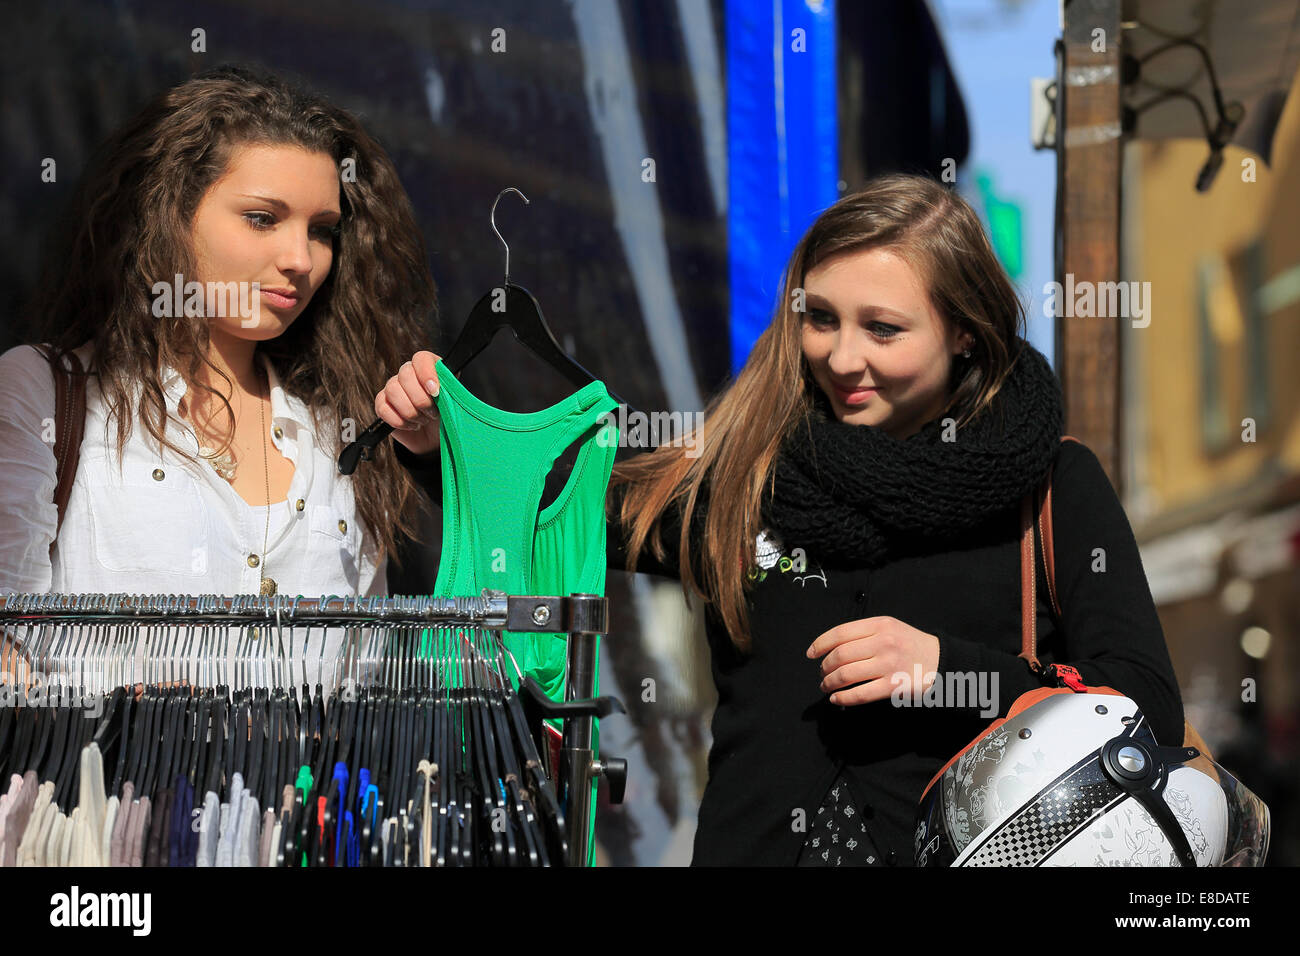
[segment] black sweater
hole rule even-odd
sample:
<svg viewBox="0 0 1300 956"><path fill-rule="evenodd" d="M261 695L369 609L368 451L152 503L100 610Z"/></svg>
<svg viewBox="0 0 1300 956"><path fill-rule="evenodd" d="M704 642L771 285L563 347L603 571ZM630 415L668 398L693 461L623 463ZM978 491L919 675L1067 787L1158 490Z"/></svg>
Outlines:
<svg viewBox="0 0 1300 956"><path fill-rule="evenodd" d="M811 552L799 570L799 542L778 540L781 557L749 593L752 653L737 653L715 613L705 614L718 702L712 724L709 778L699 811L693 858L694 865L793 865L806 835L794 822L814 816L835 776L845 772L870 834L889 864L911 865L916 804L933 775L988 724L979 700L963 708L896 707L888 700L844 708L831 705L820 689L819 662L804 655L817 636L846 620L889 615L940 639L937 684L948 674L977 674L976 686L995 693L997 715L1004 715L1017 696L1040 685L1019 655L1021 638L1018 510L1011 509L938 549L921 548L872 570L841 571L823 568ZM1056 580L1064 619L1059 628L1044 605L1045 581L1039 566L1039 659L1074 664L1088 685L1109 686L1129 695L1143 709L1160 743L1182 743L1183 713L1178 687L1132 531L1111 484L1091 450L1068 441L1059 449L1052 482ZM420 460L398 446L400 459L440 504L441 482L436 455ZM660 564L646 550L638 560L638 571L677 577L671 529L664 537L668 559ZM608 566L626 570L624 536L612 521L608 530Z"/></svg>

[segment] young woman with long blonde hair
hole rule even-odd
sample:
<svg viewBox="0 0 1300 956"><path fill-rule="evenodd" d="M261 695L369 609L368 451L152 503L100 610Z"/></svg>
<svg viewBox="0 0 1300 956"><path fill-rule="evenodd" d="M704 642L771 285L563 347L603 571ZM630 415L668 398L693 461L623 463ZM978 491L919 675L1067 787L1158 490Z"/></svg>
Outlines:
<svg viewBox="0 0 1300 956"><path fill-rule="evenodd" d="M1182 742L1183 720L1179 691L1131 528L1097 457L1080 443L1062 443L1061 387L1046 361L1022 336L1024 311L973 210L958 195L924 176L882 175L822 213L793 250L774 317L736 379L710 402L700 436L616 463L609 493L608 565L680 577L685 591L703 600L718 702L694 851L695 864L911 865L916 805L928 781L950 757L1038 680L1020 656L1019 504L1053 470L1056 576L1063 621L1039 607L1040 661L1073 664L1087 684L1113 686L1139 703L1161 742ZM417 353L376 399L377 412L414 430L396 433L411 453L429 452L437 443L416 415L430 406L434 355ZM398 456L418 472L419 458Z"/></svg>

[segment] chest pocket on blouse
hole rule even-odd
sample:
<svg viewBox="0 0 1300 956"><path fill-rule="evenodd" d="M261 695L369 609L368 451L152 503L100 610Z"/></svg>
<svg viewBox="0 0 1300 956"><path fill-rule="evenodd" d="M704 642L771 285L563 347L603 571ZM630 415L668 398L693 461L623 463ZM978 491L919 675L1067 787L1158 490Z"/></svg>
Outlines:
<svg viewBox="0 0 1300 956"><path fill-rule="evenodd" d="M312 588L322 588L321 593L334 593L341 586L354 592L359 580L359 562L360 532L357 519L350 508L345 508L336 495L332 505L312 505L310 512Z"/></svg>
<svg viewBox="0 0 1300 956"><path fill-rule="evenodd" d="M208 516L195 478L177 463L164 463L133 456L129 448L119 474L115 457L95 456L83 460L89 501L90 549L96 561L107 570L120 573L172 574L189 577L206 577L210 560L206 543L209 537Z"/></svg>

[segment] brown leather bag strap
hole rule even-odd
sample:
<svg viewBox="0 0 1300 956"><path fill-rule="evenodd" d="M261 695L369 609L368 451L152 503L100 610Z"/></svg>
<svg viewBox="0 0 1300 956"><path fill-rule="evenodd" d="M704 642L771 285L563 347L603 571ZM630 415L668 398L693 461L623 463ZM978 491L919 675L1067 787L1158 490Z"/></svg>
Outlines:
<svg viewBox="0 0 1300 956"><path fill-rule="evenodd" d="M1021 655L1036 673L1040 667L1036 651L1036 622L1037 616L1035 558L1035 513L1037 518L1038 536L1042 543L1043 563L1049 603L1059 621L1062 615L1055 584L1051 494L1052 472L1050 467L1041 487L1022 499L1020 520L1021 528L1022 638ZM1063 436L1062 441L1079 441L1071 436Z"/></svg>
<svg viewBox="0 0 1300 956"><path fill-rule="evenodd" d="M39 345L35 346L50 363L56 388L55 429L56 487L54 498L58 513L57 529L61 527L79 463L79 454L84 434L86 407L86 378L78 356L72 351L65 352L71 364L71 372L63 366L54 349ZM51 542L51 554L55 543Z"/></svg>
<svg viewBox="0 0 1300 956"><path fill-rule="evenodd" d="M1029 495L1022 502L1022 613L1026 622L1022 636L1022 657L1029 660L1036 674L1041 668L1036 656L1034 617L1028 616L1033 613L1034 585L1032 581L1034 538L1029 522ZM1041 490L1038 518L1039 535L1043 541L1044 567L1051 604L1059 622L1062 615L1055 583L1051 503L1051 471ZM1211 751L1194 727L1185 718L1183 746L1195 747L1201 755L1187 762L1187 766L1200 770L1216 781L1220 779ZM1071 436L1063 436L1062 441L1079 441ZM1031 583L1023 583L1027 575Z"/></svg>
<svg viewBox="0 0 1300 956"><path fill-rule="evenodd" d="M1021 544L1020 563L1021 567L1022 645L1020 656L1028 662L1036 673L1040 665L1036 656L1036 576L1034 572L1034 543L1032 495L1026 495L1021 502L1020 514Z"/></svg>

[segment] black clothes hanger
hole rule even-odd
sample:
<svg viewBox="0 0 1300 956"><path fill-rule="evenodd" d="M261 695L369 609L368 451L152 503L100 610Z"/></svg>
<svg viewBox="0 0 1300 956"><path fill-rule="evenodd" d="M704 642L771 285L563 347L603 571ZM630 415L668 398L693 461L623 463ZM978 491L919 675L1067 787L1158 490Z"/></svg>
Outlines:
<svg viewBox="0 0 1300 956"><path fill-rule="evenodd" d="M450 690L445 687L435 692L434 717L434 762L437 768L433 798L434 832L433 844L437 866L447 866L454 809L452 780L455 772L451 757L451 707Z"/></svg>
<svg viewBox="0 0 1300 956"><path fill-rule="evenodd" d="M393 833L383 865L404 865L405 847L409 838L409 832L406 825L406 816L410 808L409 797L412 782L417 775L418 758L414 755L422 752L417 750L416 735L418 730L417 721L419 709L415 689L407 687L400 697L397 721L396 743L392 766L388 768L390 788L392 795L390 810L397 822L397 828Z"/></svg>
<svg viewBox="0 0 1300 956"><path fill-rule="evenodd" d="M49 733L43 735L42 744L37 761L39 782L55 781L67 743L68 729L71 719L71 710L63 706L58 706L52 709L53 719ZM53 693L61 695L62 689L56 685L50 689Z"/></svg>
<svg viewBox="0 0 1300 956"><path fill-rule="evenodd" d="M248 724L246 708L246 702L241 694L234 706L234 712L232 716L233 732L229 740L228 759L225 776L225 787L231 787L234 773L240 773L243 778L243 757L247 746Z"/></svg>
<svg viewBox="0 0 1300 956"><path fill-rule="evenodd" d="M263 811L271 808L275 783L281 778L281 760L282 750L281 739L283 732L283 694L278 691L267 701L268 713L268 730L265 737L262 763L267 770L258 793L259 805Z"/></svg>
<svg viewBox="0 0 1300 956"><path fill-rule="evenodd" d="M371 863L373 840L378 832L380 822L377 817L382 805L383 769L389 744L391 740L393 720L395 716L395 702L386 689L380 689L375 698L376 714L373 723L369 750L365 767L368 772L368 780L364 789L359 789L354 814L355 843L352 848L355 853L355 865L365 866Z"/></svg>
<svg viewBox="0 0 1300 956"><path fill-rule="evenodd" d="M201 688L189 687L186 707L185 740L180 759L177 763L174 772L176 776L185 776L188 780L190 773L190 768L195 750L201 745L200 734L203 728L200 722L206 711L207 695Z"/></svg>
<svg viewBox="0 0 1300 956"><path fill-rule="evenodd" d="M132 783L134 787L139 787L141 783L140 773L148 740L148 727L150 720L152 699L147 687L137 701L132 730L126 781Z"/></svg>
<svg viewBox="0 0 1300 956"><path fill-rule="evenodd" d="M295 831L297 839L289 861L295 861L299 853L306 855L309 861L317 860L317 847L321 834L317 818L318 799L327 793L327 786L332 780L332 765L330 761L341 721L343 704L336 694L331 696L328 708L318 692L313 710L317 725L319 750L316 754L317 762L313 767L311 789L305 794ZM295 813L299 813L299 808L295 797ZM304 752L304 761L311 756ZM331 772L326 776L326 766Z"/></svg>
<svg viewBox="0 0 1300 956"><path fill-rule="evenodd" d="M488 292L473 307L456 341L442 361L445 366L458 376L465 366L484 349L500 329L509 329L518 341L580 389L598 379L562 349L545 319L537 299L526 289L511 282L509 278L509 249L495 223L495 209L501 198L508 193L515 193L528 205L530 201L517 188L509 187L500 192L494 201L490 216L491 228L505 248L506 259L503 286ZM360 461L371 460L373 449L393 431L392 426L377 418L358 438L344 449L337 462L340 474L351 475ZM620 404L627 405L619 396L607 387L611 397ZM636 410L627 406L630 413Z"/></svg>
<svg viewBox="0 0 1300 956"><path fill-rule="evenodd" d="M359 856L358 865L365 866L371 865L375 855L375 839L380 831L383 794L387 785L384 774L394 731L394 724L397 714L397 703L385 689L378 694L379 713L373 733L369 765L370 774L369 785L359 796L360 815L357 821ZM369 792L369 786L374 786L378 795L373 797Z"/></svg>
<svg viewBox="0 0 1300 956"><path fill-rule="evenodd" d="M190 755L190 761L187 770L187 779L194 792L195 803L200 805L206 792L203 788L206 777L207 760L212 748L210 739L215 737L214 701L208 691L201 696L195 731L195 745Z"/></svg>
<svg viewBox="0 0 1300 956"><path fill-rule="evenodd" d="M215 793L219 799L230 781L229 770L229 762L233 755L233 736L230 732L232 715L230 709L229 702L224 693L218 692L213 713L214 719L213 738L210 745L211 751L208 768L203 790L205 795L209 792Z"/></svg>
<svg viewBox="0 0 1300 956"><path fill-rule="evenodd" d="M500 799L496 786L499 777L494 766L495 741L487 726L478 690L471 677L463 693L470 727L469 754L472 775L473 791L479 804L476 816L480 819L485 817L497 824L480 831L484 844L488 849L492 863L498 867L508 863L504 836L507 828L502 826L505 821L505 808ZM473 664L466 670L472 675Z"/></svg>
<svg viewBox="0 0 1300 956"><path fill-rule="evenodd" d="M530 790L541 813L553 824L543 831L555 835L549 849L556 859L567 860L567 832L562 811L549 781L544 772L539 752L531 732L530 723L518 694L508 686L503 691L507 712L510 717L516 738L525 752L524 786Z"/></svg>
<svg viewBox="0 0 1300 956"><path fill-rule="evenodd" d="M155 800L158 790L158 774L159 768L166 758L168 720L172 697L168 689L160 687L155 692L153 712L153 722L149 731L149 746L143 771L144 779L139 796L149 796L151 800Z"/></svg>
<svg viewBox="0 0 1300 956"><path fill-rule="evenodd" d="M166 786L174 788L188 765L188 755L193 744L194 730L198 713L199 701L190 688L178 688L176 726L176 740L174 758L168 768L165 780Z"/></svg>
<svg viewBox="0 0 1300 956"><path fill-rule="evenodd" d="M81 767L81 754L84 747L89 744L93 727L93 720L87 716L83 708L74 708L72 738L70 744L70 751L73 756L67 761L63 770L63 778L56 792L56 803L65 813L70 814L77 801Z"/></svg>
<svg viewBox="0 0 1300 956"><path fill-rule="evenodd" d="M160 688L158 736L156 759L151 761L148 776L148 787L151 798L156 793L161 793L168 785L168 776L169 764L174 757L178 735L176 724L178 698L174 688Z"/></svg>
<svg viewBox="0 0 1300 956"><path fill-rule="evenodd" d="M15 712L14 719L15 723L12 764L13 771L23 776L29 768L29 758L36 728L36 721L38 708L25 707Z"/></svg>
<svg viewBox="0 0 1300 956"><path fill-rule="evenodd" d="M139 763L135 780L137 784L135 799L138 801L145 796L152 796L153 778L156 771L157 762L156 757L159 745L164 701L159 687L151 686L146 688L145 695L148 700L143 735L142 746L138 754Z"/></svg>
<svg viewBox="0 0 1300 956"><path fill-rule="evenodd" d="M246 787L251 793L258 794L263 768L266 764L266 731L264 727L266 713L264 696L264 689L258 688L250 701L250 741L246 757L247 763L247 770L244 777Z"/></svg>
<svg viewBox="0 0 1300 956"><path fill-rule="evenodd" d="M99 719L97 728L92 739L97 743L106 761L112 748L120 737L121 727L114 718L126 695L126 689L122 687L116 687L109 695Z"/></svg>
<svg viewBox="0 0 1300 956"><path fill-rule="evenodd" d="M67 811L66 803L62 801L71 771L79 762L80 748L77 744L79 736L80 709L75 710L61 700L58 706L63 725L61 734L57 729L53 739L54 746L51 751L51 765L47 772L46 778L55 784L53 800L60 809Z"/></svg>
<svg viewBox="0 0 1300 956"><path fill-rule="evenodd" d="M16 729L16 722L14 716L15 707L5 705L0 711L0 780L7 779L9 775L8 771L13 753L11 745L10 736Z"/></svg>
<svg viewBox="0 0 1300 956"><path fill-rule="evenodd" d="M413 717L415 754L430 755L433 737L433 714L434 698L429 688L422 688L417 697L417 706ZM417 780L407 796L406 804L411 807L422 801L423 787Z"/></svg>
<svg viewBox="0 0 1300 956"><path fill-rule="evenodd" d="M591 699L561 702L552 700L533 677L522 677L519 683L519 695L528 726L533 731L534 743L540 752L547 744L543 723L544 719L569 718L583 716L602 718L612 713L626 713L625 707L617 697L602 696Z"/></svg>
<svg viewBox="0 0 1300 956"><path fill-rule="evenodd" d="M67 711L67 717L64 727L62 740L56 734L53 741L52 758L54 749L61 751L59 758L48 773L48 779L55 785L51 800L60 810L66 813L70 811L65 802L65 793L72 768L79 763L80 749L78 745L79 729L79 714L61 703L57 709Z"/></svg>
<svg viewBox="0 0 1300 956"><path fill-rule="evenodd" d="M503 787L513 817L523 842L519 852L527 854L529 865L540 865L540 854L544 852L539 836L539 822L534 815L530 802L526 804L519 783L523 777L517 758L516 748L508 745L500 748L503 776ZM485 670L486 683L485 694L488 704L488 713L495 726L495 738L502 742L510 740L509 722L506 715L500 686L487 675Z"/></svg>
<svg viewBox="0 0 1300 956"><path fill-rule="evenodd" d="M32 708L35 717L31 747L27 756L27 768L35 772L38 784L45 782L44 770L48 763L49 743L61 725L59 712L52 708L45 707L40 709Z"/></svg>
<svg viewBox="0 0 1300 956"><path fill-rule="evenodd" d="M124 772L129 758L131 738L129 732L131 724L131 712L135 699L131 690L127 689L122 703L121 725L117 764L110 794L120 794L124 783Z"/></svg>

